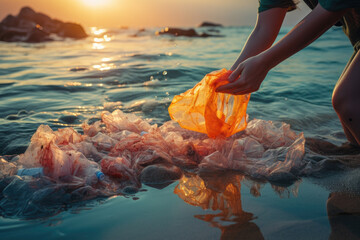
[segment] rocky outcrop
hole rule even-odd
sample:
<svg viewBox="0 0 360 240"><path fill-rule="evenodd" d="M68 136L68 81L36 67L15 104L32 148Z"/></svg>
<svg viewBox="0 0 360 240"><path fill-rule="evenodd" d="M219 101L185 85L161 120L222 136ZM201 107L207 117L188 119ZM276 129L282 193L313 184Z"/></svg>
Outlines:
<svg viewBox="0 0 360 240"><path fill-rule="evenodd" d="M60 37L66 38L81 39L87 37L87 35L85 31L81 25L75 23L63 22L59 20L53 19L46 15L42 13L35 12L34 10L29 7L23 7L17 16L9 15L3 19L3 20L0 24L0 41L13 42L26 42L37 43L42 42L49 41L53 40L52 35L54 34Z"/></svg>
<svg viewBox="0 0 360 240"><path fill-rule="evenodd" d="M190 29L172 28L167 27L158 32L157 30L156 35L170 35L178 37L180 36L191 37L220 37L220 35L213 35L206 33L202 33L200 34L195 31L195 29L191 28Z"/></svg>
<svg viewBox="0 0 360 240"><path fill-rule="evenodd" d="M206 22L202 22L199 26L200 27L223 27L223 25L221 24L209 22L204 21Z"/></svg>
<svg viewBox="0 0 360 240"><path fill-rule="evenodd" d="M168 164L153 164L155 165L150 165L144 168L140 174L140 178L141 182L147 185L159 188L166 186L176 180L180 179L182 176L182 172L180 168L174 165Z"/></svg>

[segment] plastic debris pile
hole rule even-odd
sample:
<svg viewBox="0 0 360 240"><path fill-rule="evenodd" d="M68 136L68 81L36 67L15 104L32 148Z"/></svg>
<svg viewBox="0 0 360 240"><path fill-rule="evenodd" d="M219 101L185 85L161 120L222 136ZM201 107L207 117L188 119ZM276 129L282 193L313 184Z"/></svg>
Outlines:
<svg viewBox="0 0 360 240"><path fill-rule="evenodd" d="M83 123L83 135L71 128L66 128L53 131L49 126L41 125L32 137L31 142L25 153L11 159L1 158L0 167L0 207L5 211L1 214L6 216L20 215L24 216L40 209L37 204L57 201L54 197L59 196L58 202L63 203L55 206L61 207L65 204L87 199L118 194L135 194L141 187L142 183L155 187L162 188L182 177L184 171L216 171L220 169L238 170L251 177L279 181L296 179L304 165L303 161L305 140L303 134L297 134L291 130L288 124L254 119L249 122L246 130L233 135L228 138L208 138L206 134L191 131L181 128L175 121L168 121L160 127L133 114L125 114L120 109L113 112L102 112L100 121L90 124ZM16 207L18 203L23 207Z"/></svg>

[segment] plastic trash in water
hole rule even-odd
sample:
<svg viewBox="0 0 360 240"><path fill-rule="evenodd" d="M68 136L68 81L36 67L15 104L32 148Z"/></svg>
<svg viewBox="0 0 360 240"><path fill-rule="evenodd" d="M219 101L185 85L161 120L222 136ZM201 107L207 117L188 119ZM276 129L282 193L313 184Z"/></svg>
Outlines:
<svg viewBox="0 0 360 240"><path fill-rule="evenodd" d="M95 173L95 175L97 179L97 183L99 183L104 186L109 186L110 184L109 180L108 180L103 172L99 170L98 169Z"/></svg>
<svg viewBox="0 0 360 240"><path fill-rule="evenodd" d="M5 178L3 177L11 176L15 174L16 174L17 170L18 170L17 166L13 163L9 162L3 158L1 156L0 158L0 179Z"/></svg>
<svg viewBox="0 0 360 240"><path fill-rule="evenodd" d="M90 185L94 185L98 183L104 182L105 181L105 177L104 173L97 168L95 167L90 167L85 171L86 177L86 183Z"/></svg>
<svg viewBox="0 0 360 240"><path fill-rule="evenodd" d="M181 127L187 129L198 132L205 133L211 138L222 137L228 137L236 133L245 129L247 124L246 108L250 98L250 94L240 95L233 95L215 92L216 88L217 88L228 83L228 78L232 72L225 69L212 72L208 74L197 84L194 87L179 95L175 96L169 108L169 114L172 119L178 122Z"/></svg>
<svg viewBox="0 0 360 240"><path fill-rule="evenodd" d="M29 176L37 178L43 177L44 175L44 169L43 167L39 167L37 168L28 168L18 169L16 175L21 176Z"/></svg>
<svg viewBox="0 0 360 240"><path fill-rule="evenodd" d="M95 174L98 180L101 181L105 180L105 175L100 171L96 171Z"/></svg>

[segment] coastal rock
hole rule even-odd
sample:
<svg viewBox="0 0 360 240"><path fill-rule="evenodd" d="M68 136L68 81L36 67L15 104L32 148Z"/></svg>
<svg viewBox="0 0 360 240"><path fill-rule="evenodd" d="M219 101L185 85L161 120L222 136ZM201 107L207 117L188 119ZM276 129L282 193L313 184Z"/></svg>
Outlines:
<svg viewBox="0 0 360 240"><path fill-rule="evenodd" d="M60 26L58 29L57 34L62 37L67 37L77 39L86 38L87 36L87 35L81 25L74 23L62 23L64 24L60 24Z"/></svg>
<svg viewBox="0 0 360 240"><path fill-rule="evenodd" d="M145 167L140 174L140 179L142 183L149 185L157 185L157 184L161 185L166 183L170 183L173 181L180 179L182 176L182 172L180 168L176 166L169 164L156 164Z"/></svg>
<svg viewBox="0 0 360 240"><path fill-rule="evenodd" d="M8 16L4 18L2 22L0 23L0 27L3 26L11 27L15 27L19 25L19 19L16 17L12 15L8 15Z"/></svg>
<svg viewBox="0 0 360 240"><path fill-rule="evenodd" d="M166 27L160 31L156 32L156 35L163 35L165 34L177 36L195 37L197 37L199 36L195 30L193 29L186 29L174 28L170 28Z"/></svg>
<svg viewBox="0 0 360 240"><path fill-rule="evenodd" d="M223 25L221 24L209 22L205 21L206 22L202 22L199 26L200 27L223 27Z"/></svg>
<svg viewBox="0 0 360 240"><path fill-rule="evenodd" d="M41 42L46 41L51 41L53 40L49 37L49 33L48 33L44 31L40 28L37 28L35 27L28 33L27 37L26 42L33 43Z"/></svg>
<svg viewBox="0 0 360 240"><path fill-rule="evenodd" d="M28 22L38 24L41 26L45 26L53 21L52 20L49 16L48 16L42 13L37 13L32 9L29 7L23 7L20 11L17 17L20 21Z"/></svg>
<svg viewBox="0 0 360 240"><path fill-rule="evenodd" d="M17 16L9 15L3 19L3 20L0 24L0 41L13 42L27 42L36 43L48 41L52 41L51 34L55 34L60 37L66 38L81 39L87 37L87 35L85 31L81 25L75 23L63 22L59 20L53 19L46 15L42 13L35 12L34 10L29 7L23 7Z"/></svg>
<svg viewBox="0 0 360 240"><path fill-rule="evenodd" d="M11 42L25 41L27 38L28 33L25 31L20 29L8 28L1 28L0 26L0 41Z"/></svg>
<svg viewBox="0 0 360 240"><path fill-rule="evenodd" d="M189 37L204 37L202 38L209 37L218 37L221 35L213 35L205 33L200 33L202 34L197 33L193 28L187 29L175 28L171 28L167 27L158 32L157 30L156 35L170 35L178 37L182 36Z"/></svg>

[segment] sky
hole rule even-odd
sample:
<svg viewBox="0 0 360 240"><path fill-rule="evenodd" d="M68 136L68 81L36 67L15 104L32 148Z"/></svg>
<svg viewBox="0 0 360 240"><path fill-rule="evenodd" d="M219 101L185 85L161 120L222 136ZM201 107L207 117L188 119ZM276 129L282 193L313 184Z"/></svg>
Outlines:
<svg viewBox="0 0 360 240"><path fill-rule="evenodd" d="M17 15L22 6L28 6L34 9L35 11L44 13L59 20L79 23L87 27L97 26L98 27L117 27L126 26L130 27L173 26L182 26L187 27L196 26L204 21L209 21L232 26L251 26L255 25L258 4L258 0L0 0L0 18L1 20L9 14ZM290 26L295 24L310 11L302 3L297 10L289 13L284 24Z"/></svg>

